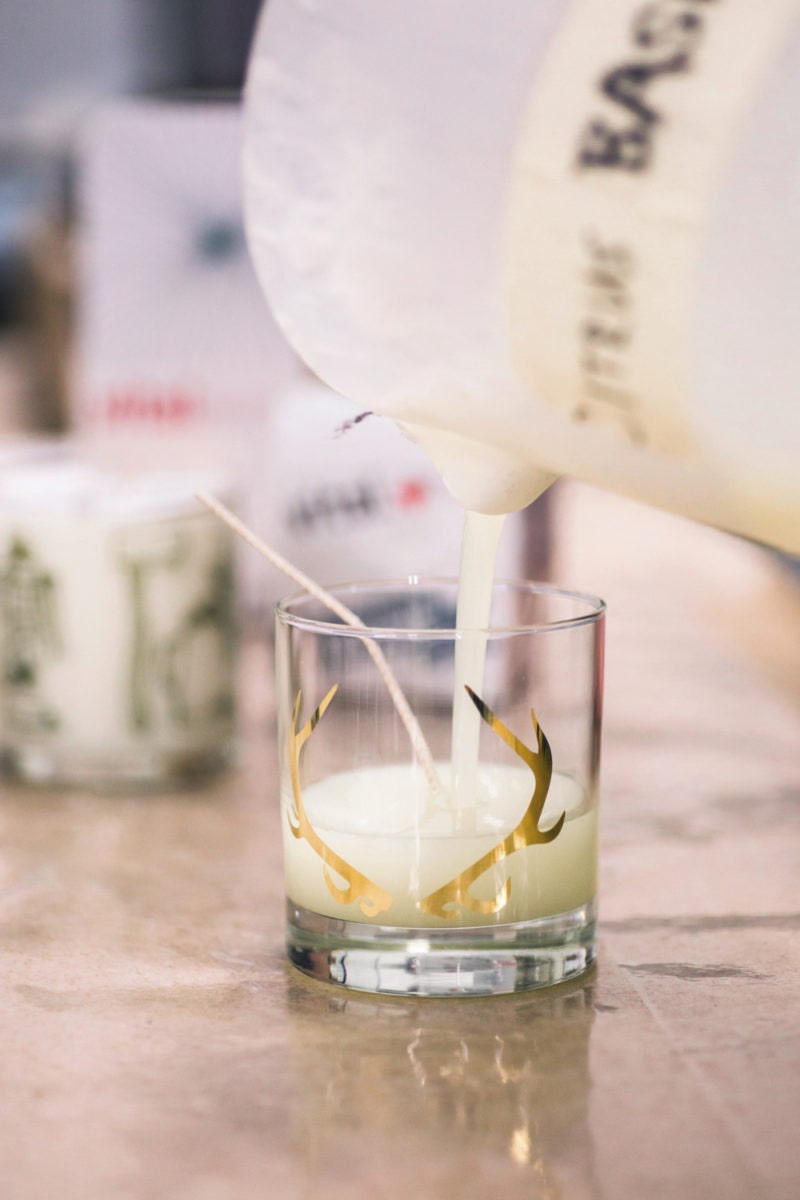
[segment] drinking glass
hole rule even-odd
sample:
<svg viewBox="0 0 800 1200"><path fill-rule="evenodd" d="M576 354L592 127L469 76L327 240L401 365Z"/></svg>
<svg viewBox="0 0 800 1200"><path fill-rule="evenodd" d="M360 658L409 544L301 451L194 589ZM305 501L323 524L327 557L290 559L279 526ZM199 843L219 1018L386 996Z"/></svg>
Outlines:
<svg viewBox="0 0 800 1200"><path fill-rule="evenodd" d="M596 597L527 582L496 581L486 629L455 629L457 581L411 579L403 582L350 584L332 590L357 623L349 624L308 593L292 596L277 605L275 656L288 954L295 967L318 979L364 991L441 996L498 994L553 984L585 973L595 959L599 778L605 604Z"/></svg>

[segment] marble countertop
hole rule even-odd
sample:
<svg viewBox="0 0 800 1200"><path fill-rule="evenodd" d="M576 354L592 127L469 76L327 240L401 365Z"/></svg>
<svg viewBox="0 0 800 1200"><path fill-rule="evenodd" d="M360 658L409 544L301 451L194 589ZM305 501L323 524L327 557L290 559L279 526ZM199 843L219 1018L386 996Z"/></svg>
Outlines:
<svg viewBox="0 0 800 1200"><path fill-rule="evenodd" d="M598 968L580 984L513 997L471 1000L380 999L313 984L286 965L269 652L265 641L250 644L243 666L246 704L241 764L223 779L193 793L132 797L34 791L5 784L0 801L0 1029L3 1118L0 1124L0 1175L4 1200L237 1200L310 1198L479 1197L793 1200L800 1192L800 899L800 598L770 554L717 533L575 486L559 497L558 580L601 593L609 603L601 845L601 947Z"/></svg>

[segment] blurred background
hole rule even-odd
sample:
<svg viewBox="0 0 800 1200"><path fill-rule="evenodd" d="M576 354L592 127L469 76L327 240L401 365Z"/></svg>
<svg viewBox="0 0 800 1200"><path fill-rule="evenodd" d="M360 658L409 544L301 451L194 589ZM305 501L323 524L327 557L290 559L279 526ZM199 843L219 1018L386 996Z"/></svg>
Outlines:
<svg viewBox="0 0 800 1200"><path fill-rule="evenodd" d="M331 582L346 577L415 573L447 574L456 572L461 514L425 457L388 423L375 419L336 435L358 412L305 372L274 325L249 260L241 217L240 140L241 92L260 0L4 0L0 44L0 434L8 447L27 437L75 435L113 464L223 466L237 482L239 506L250 524L312 574ZM501 551L501 574L546 577L550 570L551 502L546 498L534 512L510 520ZM241 556L246 609L260 615L285 586L249 554Z"/></svg>
<svg viewBox="0 0 800 1200"><path fill-rule="evenodd" d="M16 418L57 429L69 420L63 362L59 362L74 299L75 235L78 227L79 149L86 122L115 99L196 98L234 102L239 96L248 49L259 5L258 0L55 0L6 0L3 6L0 69L0 323L8 381L4 380L4 416L13 397L17 404ZM31 354L31 342L38 341L37 354Z"/></svg>

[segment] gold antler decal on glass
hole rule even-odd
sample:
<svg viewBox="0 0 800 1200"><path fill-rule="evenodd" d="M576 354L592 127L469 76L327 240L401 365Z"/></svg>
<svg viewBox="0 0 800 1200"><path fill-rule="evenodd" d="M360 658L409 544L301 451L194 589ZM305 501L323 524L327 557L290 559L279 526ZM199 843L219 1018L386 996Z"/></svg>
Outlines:
<svg viewBox="0 0 800 1200"><path fill-rule="evenodd" d="M511 881L507 878L502 888L492 900L476 900L469 895L469 889L485 872L516 851L535 844L543 844L552 841L561 831L566 813L562 814L553 826L542 832L538 827L552 777L552 755L550 746L531 708L531 716L538 748L534 751L526 746L468 686L467 692L482 718L488 725L532 771L535 781L535 787L529 806L516 828L499 844L455 878L420 901L418 905L421 911L444 918L455 918L459 907L488 916L501 912L507 904L510 896Z"/></svg>
<svg viewBox="0 0 800 1200"><path fill-rule="evenodd" d="M299 691L294 706L289 744L291 778L295 807L289 818L290 829L296 838L305 839L326 865L323 869L324 878L331 895L343 905L357 900L364 916L373 917L389 908L392 902L392 896L340 858L317 834L308 818L303 803L300 782L300 757L303 748L330 704L337 690L336 684L328 693L301 730L297 730L301 700ZM329 867L348 883L345 888L338 887L332 879Z"/></svg>

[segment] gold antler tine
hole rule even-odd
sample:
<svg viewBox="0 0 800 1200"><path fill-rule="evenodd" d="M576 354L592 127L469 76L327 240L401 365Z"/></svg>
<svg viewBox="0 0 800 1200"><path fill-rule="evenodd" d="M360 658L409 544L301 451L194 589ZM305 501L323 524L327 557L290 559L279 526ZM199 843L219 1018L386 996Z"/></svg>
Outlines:
<svg viewBox="0 0 800 1200"><path fill-rule="evenodd" d="M298 749L302 747L311 735L330 704L338 689L338 685L334 685L319 704L301 730L295 735ZM294 707L293 726L296 730L296 724L298 717L301 698L301 692L299 692Z"/></svg>
<svg viewBox="0 0 800 1200"><path fill-rule="evenodd" d="M469 686L465 685L467 693L484 721L512 750L519 757L530 767L534 768L536 754L521 741L512 731L508 729L500 719L491 709ZM535 729L539 728L534 719Z"/></svg>
<svg viewBox="0 0 800 1200"><path fill-rule="evenodd" d="M533 708L530 708L530 715L536 738L538 750L537 756L544 762L546 770L552 769L552 751L549 742L544 733Z"/></svg>

